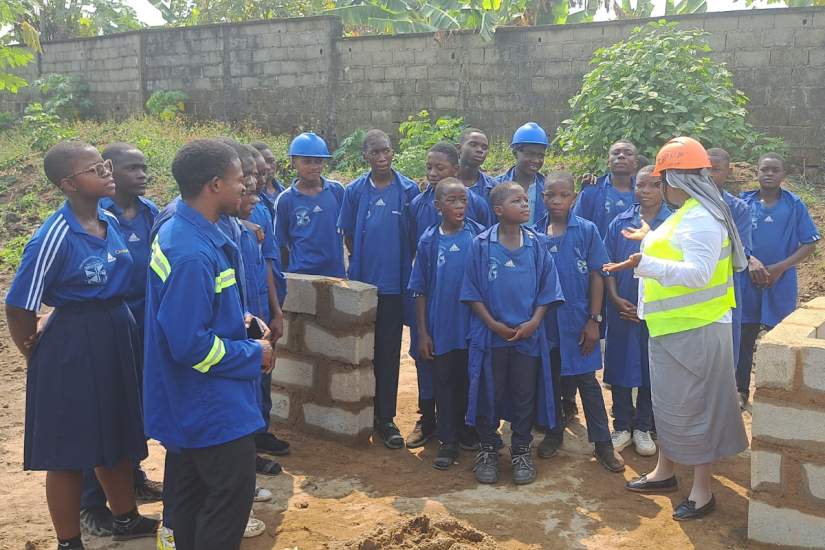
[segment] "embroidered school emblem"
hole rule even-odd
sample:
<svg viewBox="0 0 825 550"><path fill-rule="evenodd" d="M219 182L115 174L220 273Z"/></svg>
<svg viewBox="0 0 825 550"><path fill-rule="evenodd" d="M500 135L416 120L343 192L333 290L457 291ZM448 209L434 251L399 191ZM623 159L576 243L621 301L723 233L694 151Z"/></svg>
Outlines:
<svg viewBox="0 0 825 550"><path fill-rule="evenodd" d="M95 256L91 256L82 261L80 267L81 271L88 285L103 285L107 283L108 279L108 274L104 262L100 257Z"/></svg>
<svg viewBox="0 0 825 550"><path fill-rule="evenodd" d="M310 221L310 217L309 212L306 208L300 208L295 211L296 221L296 225L300 227L309 225Z"/></svg>
<svg viewBox="0 0 825 550"><path fill-rule="evenodd" d="M612 208L613 204L611 201L607 200L606 200L604 204L604 207L606 212L610 212Z"/></svg>
<svg viewBox="0 0 825 550"><path fill-rule="evenodd" d="M446 251L444 247L440 246L438 250L437 264L437 268L443 266L446 262Z"/></svg>
<svg viewBox="0 0 825 550"><path fill-rule="evenodd" d="M495 258L490 258L490 263L488 269L488 281L492 282L496 280L498 276L499 272L499 261Z"/></svg>

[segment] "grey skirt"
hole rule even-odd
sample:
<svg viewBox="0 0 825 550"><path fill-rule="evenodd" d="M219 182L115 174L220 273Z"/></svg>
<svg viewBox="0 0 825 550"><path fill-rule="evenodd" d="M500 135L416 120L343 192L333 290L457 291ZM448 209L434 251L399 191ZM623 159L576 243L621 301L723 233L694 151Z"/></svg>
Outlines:
<svg viewBox="0 0 825 550"><path fill-rule="evenodd" d="M723 457L737 454L748 447L748 441L738 404L733 359L731 324L715 323L697 329L651 338L649 348L652 401L660 451L672 461L686 465L695 465L709 463Z"/></svg>

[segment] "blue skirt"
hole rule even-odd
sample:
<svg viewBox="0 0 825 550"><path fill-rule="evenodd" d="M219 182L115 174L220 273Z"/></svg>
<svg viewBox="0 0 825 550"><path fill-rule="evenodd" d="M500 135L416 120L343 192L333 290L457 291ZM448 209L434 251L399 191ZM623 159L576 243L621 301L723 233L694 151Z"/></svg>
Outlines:
<svg viewBox="0 0 825 550"><path fill-rule="evenodd" d="M29 360L27 376L24 451L24 470L79 470L99 466L112 467L124 459L139 461L148 456L144 434L140 389L142 385L141 375L142 351L134 317L121 299L91 301L60 307L53 312Z"/></svg>

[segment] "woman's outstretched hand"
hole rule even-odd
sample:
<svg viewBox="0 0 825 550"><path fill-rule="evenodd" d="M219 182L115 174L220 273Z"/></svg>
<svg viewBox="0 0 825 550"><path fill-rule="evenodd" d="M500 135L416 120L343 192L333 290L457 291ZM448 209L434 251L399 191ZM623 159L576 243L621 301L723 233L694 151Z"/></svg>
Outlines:
<svg viewBox="0 0 825 550"><path fill-rule="evenodd" d="M646 235L650 232L650 226L643 220L641 220L641 226L638 228L626 228L621 231L622 234L627 240L642 241Z"/></svg>
<svg viewBox="0 0 825 550"><path fill-rule="evenodd" d="M634 253L629 256L628 259L622 262L604 264L602 269L608 273L612 273L629 269L633 269L637 267L641 261L642 255L641 253Z"/></svg>

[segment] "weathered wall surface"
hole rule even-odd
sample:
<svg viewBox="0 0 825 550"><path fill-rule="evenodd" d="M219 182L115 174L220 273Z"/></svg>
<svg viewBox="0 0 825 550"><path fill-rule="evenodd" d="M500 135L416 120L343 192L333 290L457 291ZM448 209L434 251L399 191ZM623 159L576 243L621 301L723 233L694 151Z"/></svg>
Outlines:
<svg viewBox="0 0 825 550"><path fill-rule="evenodd" d="M315 129L335 141L358 127L375 126L391 131L408 115L425 108L436 114L457 114L495 136L506 136L518 125L531 118L552 129L569 115L568 99L577 92L593 51L627 37L639 21L499 29L490 43L484 43L476 34L461 32L446 36L429 34L375 37L343 38L338 18L322 17L176 29L147 30L110 37L46 43L37 68L28 68L28 76L52 72L77 73L88 81L104 115L123 115L140 111L149 94L156 89L182 89L192 97L190 109L196 116L230 120L253 119L276 131L292 132L300 128ZM751 98L750 119L760 129L788 139L797 157L813 165L822 165L825 136L825 7L728 12L674 17L682 26L705 29L716 60L726 62L733 72L735 84ZM0 94L0 110L19 110L26 102L25 92L19 97Z"/></svg>
<svg viewBox="0 0 825 550"><path fill-rule="evenodd" d="M748 516L748 533L750 539L784 546L825 548L825 296L804 304L761 340L755 360L756 390L753 405L751 475L751 493Z"/></svg>

